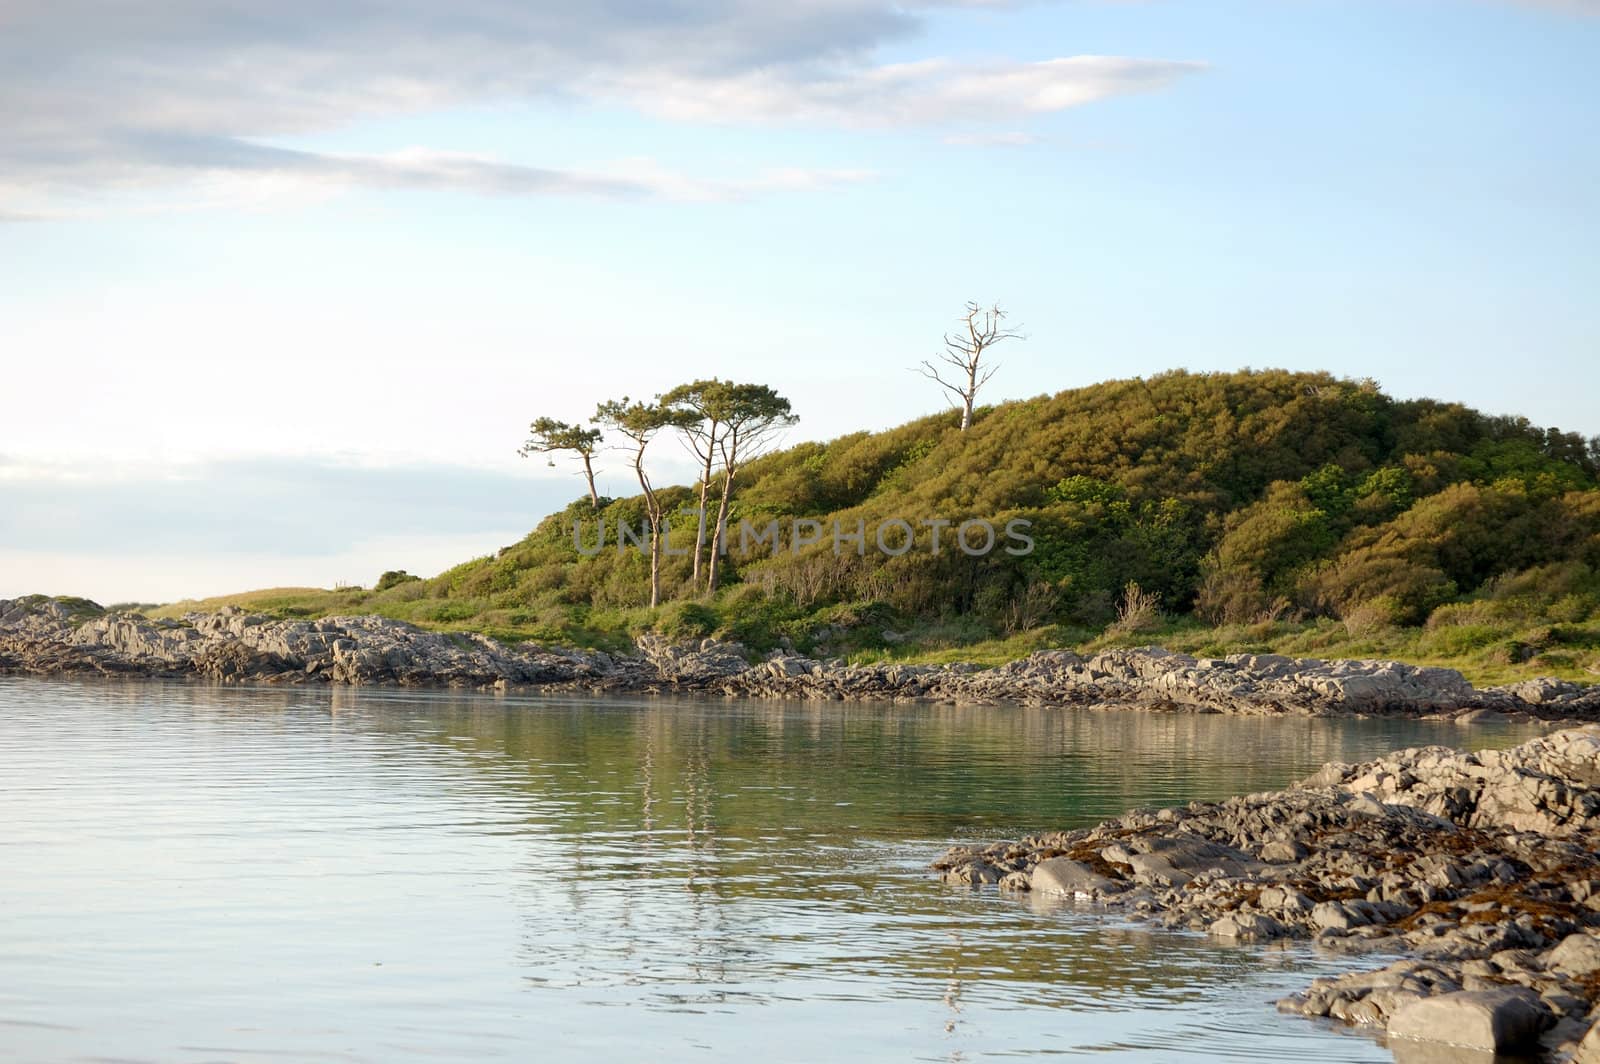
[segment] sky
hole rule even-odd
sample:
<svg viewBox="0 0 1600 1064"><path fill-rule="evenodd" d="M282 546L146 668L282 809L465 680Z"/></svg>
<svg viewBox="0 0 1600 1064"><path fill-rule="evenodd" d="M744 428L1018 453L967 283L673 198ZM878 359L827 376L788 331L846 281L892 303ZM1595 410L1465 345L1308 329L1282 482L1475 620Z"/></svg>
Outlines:
<svg viewBox="0 0 1600 1064"><path fill-rule="evenodd" d="M1028 339L1008 346L983 398L993 402L1165 370L1279 366L1374 378L1397 397L1432 396L1589 434L1600 434L1600 0L785 0L603 0L276 0L0 0L0 598L39 591L147 603L269 586L369 585L389 567L426 575L508 544L583 490L571 467L516 456L534 416L586 420L597 401L712 375L771 384L795 403L793 442L900 424L945 405L938 387L914 374L966 301L1001 302ZM667 479L690 479L684 454L663 440L654 462ZM604 455L601 490L628 492L625 459Z"/></svg>

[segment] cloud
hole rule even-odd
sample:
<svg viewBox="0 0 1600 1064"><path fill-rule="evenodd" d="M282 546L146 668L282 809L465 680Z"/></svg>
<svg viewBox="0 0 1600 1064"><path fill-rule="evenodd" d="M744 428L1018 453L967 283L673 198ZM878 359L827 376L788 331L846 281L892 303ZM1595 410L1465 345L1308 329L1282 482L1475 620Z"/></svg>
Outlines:
<svg viewBox="0 0 1600 1064"><path fill-rule="evenodd" d="M112 6L90 0L10 0L0 11L0 199L6 215L48 215L60 202L176 186L199 192L237 177L232 192L269 198L354 186L461 189L496 195L731 198L773 190L822 188L863 175L798 168L712 179L611 162L578 170L497 159L493 152L453 155L427 150L360 156L295 151L270 143L378 118L472 105L535 102L558 108L621 105L670 120L724 123L799 123L861 127L1005 121L1160 87L1201 68L1195 63L1098 56L972 63L940 58L884 65L875 58L884 48L911 43L937 9L1006 6L943 0L907 4L886 0L705 0L681 5L629 0L574 4L566 0L302 0L125 0Z"/></svg>
<svg viewBox="0 0 1600 1064"><path fill-rule="evenodd" d="M1600 16L1600 0L1510 0L1518 6L1530 7L1564 13L1588 16Z"/></svg>
<svg viewBox="0 0 1600 1064"><path fill-rule="evenodd" d="M415 147L385 154L335 154L286 149L229 137L164 134L109 137L70 165L44 168L44 179L74 193L181 187L185 193L180 206L189 209L222 206L246 208L289 201L315 201L355 187L421 190L454 190L501 197L561 196L621 200L654 198L699 201L737 200L769 191L824 188L870 180L877 175L865 170L787 168L764 171L738 178L710 179L676 172L649 159L623 160L592 171L553 169L504 162L488 156ZM82 212L46 208L37 213L0 214L0 220L39 220ZM171 200L156 200L157 209L175 209ZM6 148L0 145L0 162L6 158Z"/></svg>
<svg viewBox="0 0 1600 1064"><path fill-rule="evenodd" d="M943 143L954 146L973 147L1025 147L1045 142L1045 138L1036 134L1014 130L1012 131L962 133L946 135L943 139Z"/></svg>
<svg viewBox="0 0 1600 1064"><path fill-rule="evenodd" d="M90 555L109 551L223 557L233 554L315 555L341 552L353 542L391 537L453 537L509 528L528 529L581 491L570 479L519 475L445 465L375 466L300 458L255 458L158 467L45 463L0 457L0 542L12 549Z"/></svg>
<svg viewBox="0 0 1600 1064"><path fill-rule="evenodd" d="M1201 63L1091 56L1078 56L1030 63L963 64L941 59L896 64L843 73L785 70L760 70L707 83L702 80L640 77L621 79L613 93L630 98L642 109L673 119L696 121L777 121L814 123L863 128L1004 120L1057 111L1111 97L1163 88L1184 75L1204 69Z"/></svg>

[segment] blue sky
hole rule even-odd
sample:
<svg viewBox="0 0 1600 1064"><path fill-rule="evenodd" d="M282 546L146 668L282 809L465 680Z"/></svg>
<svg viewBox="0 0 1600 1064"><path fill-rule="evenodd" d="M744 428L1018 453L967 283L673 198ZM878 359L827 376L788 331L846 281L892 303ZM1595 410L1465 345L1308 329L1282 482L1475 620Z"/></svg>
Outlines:
<svg viewBox="0 0 1600 1064"><path fill-rule="evenodd" d="M0 596L39 589L151 600L279 583L367 582L392 564L425 573L509 542L579 487L566 471L515 458L523 426L538 413L579 419L612 394L646 395L705 374L769 381L796 401L798 440L903 422L942 405L934 386L910 374L966 299L1003 301L1026 330L986 397L1017 397L1175 367L1287 366L1378 378L1394 394L1435 396L1598 434L1600 141L1592 132L1600 78L1600 2L1446 0L979 4L729 0L663 5L408 1L374 16L358 3L131 2L119 5L17 3L0 20L0 174L0 340L12 398L0 420ZM663 445L659 464L681 476L681 455ZM624 491L620 459L602 477Z"/></svg>

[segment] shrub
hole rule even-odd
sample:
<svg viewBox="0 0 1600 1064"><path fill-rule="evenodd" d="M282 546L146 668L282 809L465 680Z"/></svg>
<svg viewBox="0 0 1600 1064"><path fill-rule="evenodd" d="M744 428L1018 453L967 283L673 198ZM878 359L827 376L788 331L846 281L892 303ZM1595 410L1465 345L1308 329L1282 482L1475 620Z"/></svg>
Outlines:
<svg viewBox="0 0 1600 1064"><path fill-rule="evenodd" d="M685 641L701 639L711 635L720 625L721 621L717 610L707 604L691 601L678 601L669 604L660 610L654 629L662 635L675 641Z"/></svg>
<svg viewBox="0 0 1600 1064"><path fill-rule="evenodd" d="M1457 656L1482 650L1491 646L1504 636L1504 630L1492 625L1459 623L1447 625L1435 625L1431 616L1428 628L1418 645L1420 650L1427 654L1441 656Z"/></svg>
<svg viewBox="0 0 1600 1064"><path fill-rule="evenodd" d="M1340 614L1340 618L1350 636L1361 636L1385 627L1403 623L1404 608L1392 597L1385 596L1344 608Z"/></svg>
<svg viewBox="0 0 1600 1064"><path fill-rule="evenodd" d="M383 572L374 587L375 591L382 592L405 583L420 582L420 578L412 575L403 570L392 570Z"/></svg>
<svg viewBox="0 0 1600 1064"><path fill-rule="evenodd" d="M1354 610L1380 601L1390 623L1403 624L1420 623L1431 611L1455 595L1456 587L1440 570L1388 552L1383 546L1352 551L1307 581L1305 587L1313 603L1343 620Z"/></svg>
<svg viewBox="0 0 1600 1064"><path fill-rule="evenodd" d="M1272 612L1274 603L1264 590L1260 574L1250 569L1227 569L1213 568L1205 573L1196 600L1195 613L1212 625L1232 625L1249 623Z"/></svg>
<svg viewBox="0 0 1600 1064"><path fill-rule="evenodd" d="M1011 596L1002 614L1001 621L1005 634L1010 635L1034 630L1049 619L1059 604L1060 596L1055 587L1043 581L1035 580L1030 582L1019 592Z"/></svg>
<svg viewBox="0 0 1600 1064"><path fill-rule="evenodd" d="M1125 587L1117 609L1117 619L1110 630L1120 634L1131 634L1155 629L1161 625L1160 594L1144 591L1137 582L1130 581Z"/></svg>

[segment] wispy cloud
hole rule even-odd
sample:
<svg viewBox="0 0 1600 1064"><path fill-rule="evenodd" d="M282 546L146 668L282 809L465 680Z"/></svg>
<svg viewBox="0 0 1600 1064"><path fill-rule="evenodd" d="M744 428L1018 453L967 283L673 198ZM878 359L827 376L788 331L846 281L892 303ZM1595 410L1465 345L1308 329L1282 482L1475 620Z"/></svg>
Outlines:
<svg viewBox="0 0 1600 1064"><path fill-rule="evenodd" d="M182 198L121 199L122 209L163 210L226 207L247 209L283 203L317 201L355 187L461 191L496 197L560 196L618 200L658 199L726 202L774 191L824 188L868 181L877 175L867 170L784 168L714 179L678 172L647 158L620 160L589 171L545 168L505 162L488 156L415 147L384 154L338 154L292 150L229 137L159 134L107 138L99 149L45 177L59 182L57 189L82 194L111 191L133 194L145 189L182 190ZM54 206L42 206L38 213L0 214L0 220L37 220L97 212L96 205L74 210L57 199ZM18 188L13 201L26 202L27 188Z"/></svg>
<svg viewBox="0 0 1600 1064"><path fill-rule="evenodd" d="M321 154L270 146L283 138L338 129L363 120L487 102L542 101L554 106L621 105L670 120L719 123L803 123L845 127L927 125L1020 118L1165 86L1201 68L1193 62L1099 56L974 63L942 58L885 65L874 58L884 46L913 40L934 9L1002 5L943 0L905 4L887 0L721 0L667 6L640 0L578 5L562 0L404 0L375 9L361 0L280 0L266 6L237 0L127 0L111 7L91 0L12 0L0 14L0 173L0 217L48 216L65 202L178 186L201 195L275 199L356 186L465 190L494 195L727 199L774 191L819 188L862 179L860 172L795 167L748 175L693 176L654 166L600 161L579 169L497 158L492 151L462 155L420 149L380 155Z"/></svg>
<svg viewBox="0 0 1600 1064"><path fill-rule="evenodd" d="M673 119L694 121L801 122L865 128L1013 119L1058 111L1111 97L1163 88L1183 76L1204 69L1203 63L1099 56L1080 56L1036 62L974 64L935 59L845 71L764 69L711 80L640 75L623 78L605 91L630 99L641 108Z"/></svg>
<svg viewBox="0 0 1600 1064"><path fill-rule="evenodd" d="M1021 131L1013 130L992 132L973 132L950 134L942 138L945 144L966 147L1024 147L1042 143L1046 139L1042 135Z"/></svg>
<svg viewBox="0 0 1600 1064"><path fill-rule="evenodd" d="M1600 16L1600 0L1509 0L1516 5L1585 16Z"/></svg>

